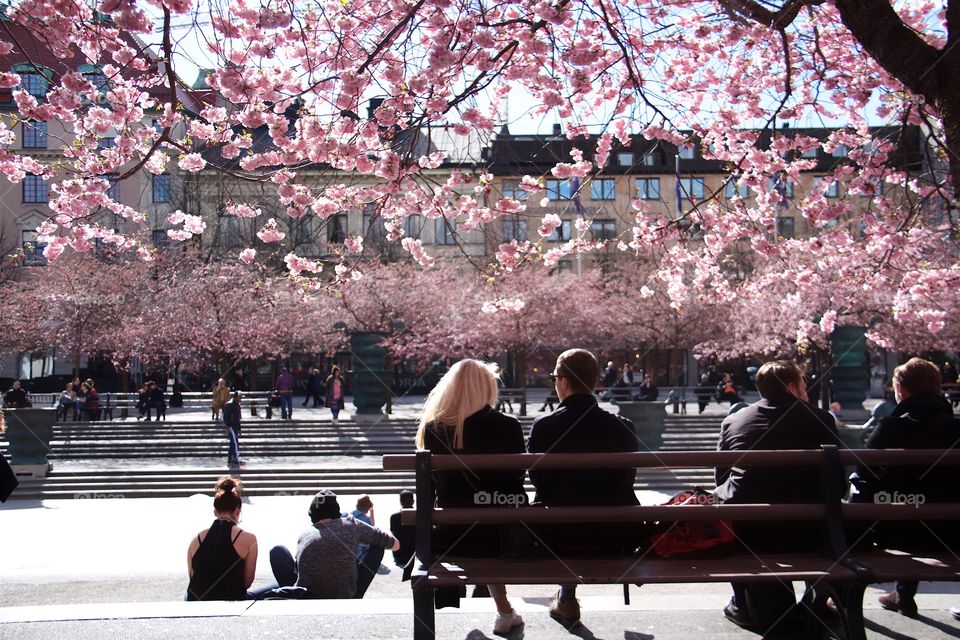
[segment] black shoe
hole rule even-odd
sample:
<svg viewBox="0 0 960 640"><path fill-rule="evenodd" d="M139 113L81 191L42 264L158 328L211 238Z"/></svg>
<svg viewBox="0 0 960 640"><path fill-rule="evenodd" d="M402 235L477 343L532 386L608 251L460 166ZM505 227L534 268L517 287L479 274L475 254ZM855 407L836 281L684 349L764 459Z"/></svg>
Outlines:
<svg viewBox="0 0 960 640"><path fill-rule="evenodd" d="M891 591L879 597L878 600L882 608L886 610L897 612L904 616L914 618L918 616L918 609L916 603L912 598L906 599L901 599L896 591Z"/></svg>
<svg viewBox="0 0 960 640"><path fill-rule="evenodd" d="M760 632L759 627L754 623L752 619L746 611L736 606L732 600L723 608L723 615L730 621L746 630L758 633Z"/></svg>

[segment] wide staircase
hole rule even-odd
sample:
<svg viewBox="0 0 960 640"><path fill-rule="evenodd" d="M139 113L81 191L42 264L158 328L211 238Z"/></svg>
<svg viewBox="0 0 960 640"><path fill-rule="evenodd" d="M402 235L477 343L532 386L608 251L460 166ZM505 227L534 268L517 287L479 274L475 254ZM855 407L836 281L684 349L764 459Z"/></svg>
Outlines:
<svg viewBox="0 0 960 640"><path fill-rule="evenodd" d="M131 422L62 423L56 426L49 456L53 469L45 479L23 479L14 497L26 499L89 498L179 497L210 492L216 477L229 471L225 464L227 447L222 425L210 420L185 422ZM248 465L230 472L244 479L246 494L253 496L310 495L321 487L347 494L374 493L389 494L414 485L412 472L383 472L380 457L388 453L412 453L417 424L411 419L393 419L367 424L345 421L335 426L328 420L297 421L263 420L245 422L241 438L241 451ZM667 415L663 450L708 450L716 448L720 416ZM636 489L671 492L697 485L713 487L713 476L703 469L643 469L637 474ZM533 418L521 418L527 434Z"/></svg>

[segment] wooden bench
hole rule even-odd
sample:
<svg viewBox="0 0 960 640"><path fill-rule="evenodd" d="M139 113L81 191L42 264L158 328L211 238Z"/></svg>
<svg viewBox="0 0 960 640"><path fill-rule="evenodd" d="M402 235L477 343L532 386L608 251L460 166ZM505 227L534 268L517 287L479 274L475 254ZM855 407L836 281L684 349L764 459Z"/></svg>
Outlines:
<svg viewBox="0 0 960 640"><path fill-rule="evenodd" d="M822 450L788 451L658 452L621 454L524 454L451 456L421 451L414 455L384 455L384 470L416 470L417 509L403 509L402 522L417 526L416 562L412 578L414 605L414 639L434 638L434 589L471 584L622 584L629 605L629 584L654 583L765 582L805 581L808 586L800 603L813 608L813 587L819 599L830 597L835 602L848 640L865 640L862 599L868 584L896 579L960 581L960 561L951 550L914 554L888 550L853 551L845 536L845 521L958 519L959 504L843 504L844 464L960 464L960 451L839 450L834 446L824 446ZM773 504L597 507L488 507L445 509L433 508L433 470L547 469L728 467L733 466L821 466L823 479L821 501L813 504ZM570 558L553 555L527 560L436 555L431 545L433 524L520 523L532 531L541 524L656 521L675 522L695 520L768 521L803 520L821 522L830 546L822 550L788 554L757 554L733 545L720 557L692 554L661 558L648 551L635 556ZM807 616L809 624L818 624L814 616Z"/></svg>

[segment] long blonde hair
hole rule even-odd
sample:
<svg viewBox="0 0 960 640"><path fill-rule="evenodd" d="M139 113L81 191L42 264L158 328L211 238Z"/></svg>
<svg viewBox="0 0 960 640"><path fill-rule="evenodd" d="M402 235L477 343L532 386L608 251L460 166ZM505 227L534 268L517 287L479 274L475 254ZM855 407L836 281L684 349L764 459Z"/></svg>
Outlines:
<svg viewBox="0 0 960 640"><path fill-rule="evenodd" d="M425 431L431 423L438 430L441 424L454 427L453 447L457 449L463 449L463 425L465 419L486 406L495 406L498 398L497 383L499 372L497 364L471 359L464 359L453 365L430 392L426 398L416 437L417 449L425 449Z"/></svg>

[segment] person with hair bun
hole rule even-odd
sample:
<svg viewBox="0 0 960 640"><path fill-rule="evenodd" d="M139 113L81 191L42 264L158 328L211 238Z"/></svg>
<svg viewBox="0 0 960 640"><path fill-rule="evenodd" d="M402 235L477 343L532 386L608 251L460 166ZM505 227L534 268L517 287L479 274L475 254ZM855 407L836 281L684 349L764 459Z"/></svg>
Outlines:
<svg viewBox="0 0 960 640"><path fill-rule="evenodd" d="M257 541L256 536L239 528L242 505L242 488L239 480L225 475L217 481L214 498L214 514L216 518L210 527L200 532L191 542L188 548L188 573L190 580L185 599L189 601L228 600L243 600L248 598L247 590L253 583L257 559Z"/></svg>

